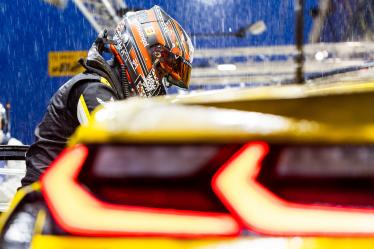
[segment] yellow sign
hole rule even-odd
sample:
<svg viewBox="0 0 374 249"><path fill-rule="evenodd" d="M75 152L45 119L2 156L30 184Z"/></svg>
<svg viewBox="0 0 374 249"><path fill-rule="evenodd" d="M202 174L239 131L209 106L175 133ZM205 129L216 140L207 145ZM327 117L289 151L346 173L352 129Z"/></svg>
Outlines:
<svg viewBox="0 0 374 249"><path fill-rule="evenodd" d="M78 62L79 59L87 56L87 51L54 51L48 53L48 72L49 76L53 77L66 76L71 76L75 75L84 71L84 69Z"/></svg>

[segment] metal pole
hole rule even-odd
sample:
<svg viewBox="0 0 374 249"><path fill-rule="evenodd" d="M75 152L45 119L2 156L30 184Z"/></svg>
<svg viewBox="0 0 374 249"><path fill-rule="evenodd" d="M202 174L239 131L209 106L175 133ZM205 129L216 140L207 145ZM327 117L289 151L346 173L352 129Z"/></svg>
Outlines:
<svg viewBox="0 0 374 249"><path fill-rule="evenodd" d="M295 75L295 83L299 84L303 84L305 82L304 75L304 53L303 49L304 41L304 0L295 0L295 43L297 50L297 54L295 57L295 61L297 65Z"/></svg>

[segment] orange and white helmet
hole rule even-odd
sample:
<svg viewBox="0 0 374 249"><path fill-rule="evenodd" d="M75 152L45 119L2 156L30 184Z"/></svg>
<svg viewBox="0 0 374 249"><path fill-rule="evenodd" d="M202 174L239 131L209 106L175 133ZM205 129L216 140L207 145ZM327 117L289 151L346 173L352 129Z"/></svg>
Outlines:
<svg viewBox="0 0 374 249"><path fill-rule="evenodd" d="M152 9L139 11L122 19L115 30L113 38L114 42L111 49L118 61L126 66L127 71L126 73L130 83L131 95L150 96L162 95L166 93L165 89L165 85L173 84L183 88L188 88L190 79L193 56L194 49L190 38L180 24L171 17L163 10L158 5L151 8Z"/></svg>

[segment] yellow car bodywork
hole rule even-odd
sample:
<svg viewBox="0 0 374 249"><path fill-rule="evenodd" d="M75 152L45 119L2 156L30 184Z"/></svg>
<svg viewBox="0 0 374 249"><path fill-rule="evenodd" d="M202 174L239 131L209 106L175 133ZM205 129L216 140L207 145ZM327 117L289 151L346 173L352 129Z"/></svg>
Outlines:
<svg viewBox="0 0 374 249"><path fill-rule="evenodd" d="M220 249L224 248L231 249L268 249L333 249L350 249L354 248L369 249L373 247L374 239L368 238L304 238L300 237L286 238L247 238L211 240L207 239L193 240L162 239L146 238L91 238L67 237L47 236L35 235L31 249L47 248L62 249L116 249L120 248L143 249L147 248L164 249Z"/></svg>
<svg viewBox="0 0 374 249"><path fill-rule="evenodd" d="M81 126L71 139L70 144L118 141L134 142L169 141L243 141L261 139L274 142L311 142L334 143L374 143L374 97L374 81L353 83L333 84L322 86L297 85L287 86L213 91L184 95L169 96L151 99L133 99L119 103L107 104L105 108L99 108L96 112L91 123L87 126Z"/></svg>
<svg viewBox="0 0 374 249"><path fill-rule="evenodd" d="M297 237L288 237L284 238L280 237L246 238L198 239L178 239L156 238L107 238L77 237L46 235L41 233L44 222L44 212L42 209L38 214L34 230L34 234L31 246L31 249L44 249L48 248L61 249L113 249L124 248L141 249L145 248L168 249L215 249L228 248L232 249L241 248L257 249L261 248L284 249L325 249L329 248L350 249L354 244L354 248L363 248L361 249L371 248L374 242L374 238L331 238L323 237L319 238ZM2 225L17 205L27 193L34 191L40 191L40 184L36 183L24 188L19 191L16 196L9 211L1 217Z"/></svg>
<svg viewBox="0 0 374 249"><path fill-rule="evenodd" d="M349 83L320 86L296 85L284 87L268 87L252 89L226 90L199 93L183 96L172 96L150 99L134 99L108 104L97 109L89 124L80 127L70 140L69 145L116 142L122 143L195 142L215 142L219 143L232 142L243 142L253 140L261 140L273 143L288 143L307 144L311 143L342 144L374 144L374 82ZM236 238L191 239L155 238L102 238L43 235L40 230L43 225L43 213L38 216L31 248L80 249L149 248L183 248L187 249L236 248L256 249L261 248L303 249L346 248L373 248L374 238L310 237L259 237L243 236ZM40 185L37 183L18 192L9 212L0 218L3 225L16 206L29 191L40 191Z"/></svg>

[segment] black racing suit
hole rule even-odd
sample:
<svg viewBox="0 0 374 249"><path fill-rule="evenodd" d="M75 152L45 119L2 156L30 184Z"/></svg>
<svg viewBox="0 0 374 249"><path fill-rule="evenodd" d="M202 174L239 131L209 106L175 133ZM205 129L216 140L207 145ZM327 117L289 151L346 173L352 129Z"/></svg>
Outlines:
<svg viewBox="0 0 374 249"><path fill-rule="evenodd" d="M42 120L37 127L35 131L35 135L36 139L35 143L31 145L26 155L26 160L27 170L26 175L22 180L22 186L28 185L38 180L40 176L50 164L66 146L68 139L79 125L87 121L89 115L100 103L111 101L118 98L108 83L99 76L87 73L83 73L74 77L62 86L54 95L48 104L47 111Z"/></svg>
<svg viewBox="0 0 374 249"><path fill-rule="evenodd" d="M48 104L47 111L42 120L36 128L35 133L36 141L31 146L26 154L26 174L22 181L22 186L28 185L38 180L40 176L57 156L66 146L69 138L80 124L87 121L90 113L99 105L106 102L125 98L122 89L122 84L114 62L106 62L98 51L97 44L94 44L89 51L87 60L80 62L87 70L87 71L74 77L59 88Z"/></svg>

